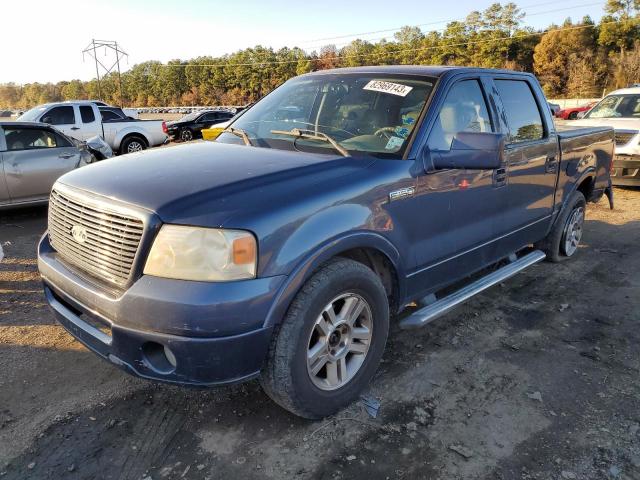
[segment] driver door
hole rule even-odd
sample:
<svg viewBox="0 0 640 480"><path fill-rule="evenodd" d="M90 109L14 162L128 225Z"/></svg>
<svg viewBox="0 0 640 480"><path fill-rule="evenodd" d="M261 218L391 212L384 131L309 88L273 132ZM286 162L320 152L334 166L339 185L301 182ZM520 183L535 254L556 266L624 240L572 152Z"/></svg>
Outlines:
<svg viewBox="0 0 640 480"><path fill-rule="evenodd" d="M426 284L431 291L464 277L496 261L499 255L494 241L500 234L505 199L504 186L500 181L500 173L495 170L479 170L447 169L428 172L419 178L417 196L422 214L419 223L421 241L415 252L417 270L414 275L416 293ZM462 132L497 132L495 110L489 108L481 78L470 78L457 81L452 85L439 107L439 113L426 141L430 157L449 154L454 136Z"/></svg>
<svg viewBox="0 0 640 480"><path fill-rule="evenodd" d="M54 125L65 134L78 139L82 140L79 134L80 127L77 123L76 115L74 110L74 106L70 105L66 105L64 106L57 106L50 109L41 116L40 121L47 124Z"/></svg>

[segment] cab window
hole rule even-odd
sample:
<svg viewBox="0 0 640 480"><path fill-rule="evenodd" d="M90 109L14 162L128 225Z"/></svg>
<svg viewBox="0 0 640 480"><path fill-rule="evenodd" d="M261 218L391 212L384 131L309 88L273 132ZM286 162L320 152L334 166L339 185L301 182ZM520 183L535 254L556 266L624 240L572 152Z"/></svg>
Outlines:
<svg viewBox="0 0 640 480"><path fill-rule="evenodd" d="M519 143L538 140L542 139L544 135L544 129L541 114L534 96L529 85L526 81L518 80L505 80L497 79L495 84L502 102L508 122L510 143Z"/></svg>
<svg viewBox="0 0 640 480"><path fill-rule="evenodd" d="M459 132L492 132L493 130L484 96L478 80L462 80L454 85L448 93L429 137L428 144L430 150L443 151L449 151L454 137Z"/></svg>
<svg viewBox="0 0 640 480"><path fill-rule="evenodd" d="M44 114L41 120L44 123L48 123L54 125L68 125L75 124L75 118L73 106L61 106L53 108Z"/></svg>

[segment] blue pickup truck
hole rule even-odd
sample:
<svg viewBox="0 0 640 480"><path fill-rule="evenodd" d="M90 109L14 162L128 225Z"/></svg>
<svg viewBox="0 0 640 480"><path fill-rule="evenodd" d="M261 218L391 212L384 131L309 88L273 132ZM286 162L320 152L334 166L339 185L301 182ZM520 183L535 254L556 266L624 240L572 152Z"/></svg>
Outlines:
<svg viewBox="0 0 640 480"><path fill-rule="evenodd" d="M403 329L423 326L472 296L545 258L556 263L576 254L582 236L586 204L607 195L613 209L610 175L615 136L611 128L585 128L558 132L536 77L520 72L453 67L395 66L330 70L308 74L287 81L240 116L216 140L131 154L65 174L51 189L47 230L38 247L38 261L47 299L60 322L79 341L117 367L144 378L185 385L213 386L259 378L266 392L281 406L303 417L318 418L332 414L358 397L375 373L385 347L390 321L398 321ZM409 304L418 306L400 315Z"/></svg>

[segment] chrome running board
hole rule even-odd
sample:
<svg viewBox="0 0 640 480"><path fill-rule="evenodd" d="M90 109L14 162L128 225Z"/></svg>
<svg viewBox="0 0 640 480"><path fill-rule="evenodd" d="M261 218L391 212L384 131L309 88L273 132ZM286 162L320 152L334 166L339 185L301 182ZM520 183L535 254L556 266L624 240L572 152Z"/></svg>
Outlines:
<svg viewBox="0 0 640 480"><path fill-rule="evenodd" d="M542 261L545 257L545 253L539 250L535 250L520 258L482 277L470 284L418 310L400 322L401 329L409 329L421 327L429 323L479 293L513 276L524 269L538 262Z"/></svg>

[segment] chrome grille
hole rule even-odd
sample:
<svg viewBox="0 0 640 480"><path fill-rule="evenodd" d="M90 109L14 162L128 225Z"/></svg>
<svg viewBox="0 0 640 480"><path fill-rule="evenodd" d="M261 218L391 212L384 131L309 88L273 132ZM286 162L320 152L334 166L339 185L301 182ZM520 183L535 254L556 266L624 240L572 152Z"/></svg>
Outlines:
<svg viewBox="0 0 640 480"><path fill-rule="evenodd" d="M132 267L144 230L143 221L126 213L120 213L116 209L72 195L55 187L50 196L48 224L50 243L60 256L62 260L100 279L122 286L127 283L131 275ZM73 228L82 241L74 238Z"/></svg>
<svg viewBox="0 0 640 480"><path fill-rule="evenodd" d="M628 144L631 140L637 133L638 132L628 131L616 131L614 132L615 144L618 146L622 146Z"/></svg>

